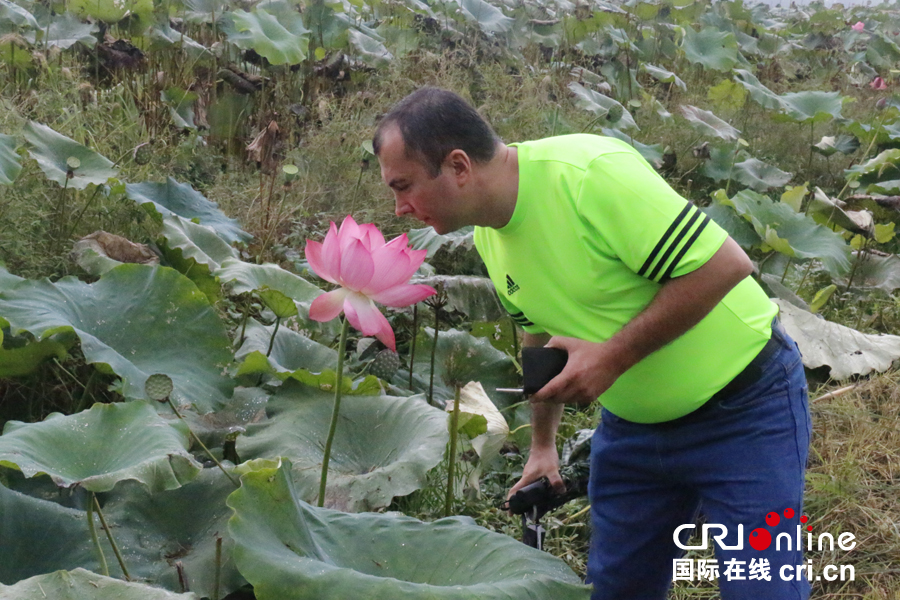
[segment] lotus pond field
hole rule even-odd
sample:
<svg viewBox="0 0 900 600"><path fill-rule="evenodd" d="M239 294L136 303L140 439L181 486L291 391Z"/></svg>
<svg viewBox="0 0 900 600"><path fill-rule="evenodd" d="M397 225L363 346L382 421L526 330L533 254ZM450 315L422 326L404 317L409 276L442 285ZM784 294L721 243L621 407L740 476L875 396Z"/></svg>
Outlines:
<svg viewBox="0 0 900 600"><path fill-rule="evenodd" d="M816 532L852 532L859 544L851 551L823 548L807 553L814 566L851 565L853 578L813 581L813 598L900 598L900 504L896 492L900 468L900 317L897 224L900 220L900 4L770 7L737 1L675 0L0 0L0 599L475 599L586 599L587 498L575 499L543 520L548 531L543 553L520 542L520 523L497 507L523 467L530 438L528 404L496 389L518 386L521 333L500 306L466 229L446 235L397 218L370 142L378 117L419 85L440 85L468 98L508 142L581 131L630 142L676 189L730 233L758 265L758 277L805 356L815 428L804 510ZM565 413L559 448L596 425L599 406ZM670 597L681 600L719 597L710 577L676 582ZM707 561L713 553L695 550L687 558Z"/></svg>

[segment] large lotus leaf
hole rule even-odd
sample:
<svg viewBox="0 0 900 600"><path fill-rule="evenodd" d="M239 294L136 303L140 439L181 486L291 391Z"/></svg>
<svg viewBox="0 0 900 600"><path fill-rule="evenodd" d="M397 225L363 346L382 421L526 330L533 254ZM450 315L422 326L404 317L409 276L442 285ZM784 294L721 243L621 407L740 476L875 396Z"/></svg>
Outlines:
<svg viewBox="0 0 900 600"><path fill-rule="evenodd" d="M257 8L251 13L240 10L233 11L233 30L228 32L228 40L242 49L255 51L274 65L288 65L299 64L306 58L307 36L308 30L304 27L302 18L299 13L281 12L277 15L271 14L262 8Z"/></svg>
<svg viewBox="0 0 900 600"><path fill-rule="evenodd" d="M239 361L244 361L244 365L238 371L238 375L261 372L269 372L279 375L279 379L285 379L300 368L315 372L336 368L337 352L285 327L279 327L270 356L266 357L275 326L265 326L252 319L248 321L245 333L245 340L235 357ZM255 353L253 357L248 356Z"/></svg>
<svg viewBox="0 0 900 600"><path fill-rule="evenodd" d="M497 321L508 314L499 303L496 291L491 280L485 277L437 275L432 277L416 278L412 283L429 285L436 288L442 286L447 295L448 301L447 309L456 311L466 316L468 321Z"/></svg>
<svg viewBox="0 0 900 600"><path fill-rule="evenodd" d="M22 169L21 156L16 152L17 144L16 139L11 136L0 134L0 184L8 185L13 183Z"/></svg>
<svg viewBox="0 0 900 600"><path fill-rule="evenodd" d="M648 63L642 63L641 68L657 80L666 83L673 83L678 87L684 91L688 91L685 82L674 73L655 65Z"/></svg>
<svg viewBox="0 0 900 600"><path fill-rule="evenodd" d="M38 341L29 341L21 345L6 344L12 347L4 347L4 333L0 327L0 378L15 377L31 374L42 362L52 357L62 360L66 357L68 348L75 340L66 340L67 336L61 335Z"/></svg>
<svg viewBox="0 0 900 600"><path fill-rule="evenodd" d="M869 253L854 252L854 266L852 284L854 289L868 292L874 289L879 289L890 294L900 287L900 258L896 255L880 256ZM844 286L848 284L847 277L839 281Z"/></svg>
<svg viewBox="0 0 900 600"><path fill-rule="evenodd" d="M233 543L227 533L227 522L232 513L225 503L227 496L235 490L234 484L217 468L204 469L196 479L175 490L152 494L141 486L128 482L123 483L107 496L104 513L115 534L116 541L125 556L131 577L169 590L180 590L181 586L174 562L180 561L188 588L203 597L213 597L216 559L216 537L223 538L221 563L220 598L237 589L246 583L236 569L231 556Z"/></svg>
<svg viewBox="0 0 900 600"><path fill-rule="evenodd" d="M0 23L7 21L18 27L24 27L34 29L39 29L40 27L34 16L26 9L8 0L0 0Z"/></svg>
<svg viewBox="0 0 900 600"><path fill-rule="evenodd" d="M731 179L733 171L734 163L747 158L749 156L743 151L736 151L735 145L727 144L722 145L712 145L708 146L709 152L709 157L705 162L702 169L702 173L707 177L716 181L723 181Z"/></svg>
<svg viewBox="0 0 900 600"><path fill-rule="evenodd" d="M841 118L842 99L841 92L805 91L784 94L780 97L785 115L791 121L801 123L814 123Z"/></svg>
<svg viewBox="0 0 900 600"><path fill-rule="evenodd" d="M0 559L0 582L9 585L30 577L62 569L72 569L78 567L99 570L99 564L90 536L84 511L63 507L58 503L33 497L7 488L0 485ZM102 542L106 555L113 556L104 536Z"/></svg>
<svg viewBox="0 0 900 600"><path fill-rule="evenodd" d="M761 241L761 237L749 222L741 217L732 207L717 203L713 203L707 207L700 209L706 214L729 234L729 236L745 249L748 250L754 247L758 247Z"/></svg>
<svg viewBox="0 0 900 600"><path fill-rule="evenodd" d="M246 293L267 288L278 291L298 302L310 302L324 292L320 288L310 283L301 277L274 264L268 263L262 265L244 262L237 259L231 259L223 262L220 268L215 272L222 282L227 285L233 294L239 294Z"/></svg>
<svg viewBox="0 0 900 600"><path fill-rule="evenodd" d="M707 69L726 71L735 66L739 61L738 56L737 41L733 33L718 30L711 27L707 27L696 33L689 25L686 29L682 45L686 58L692 63L701 65Z"/></svg>
<svg viewBox="0 0 900 600"><path fill-rule="evenodd" d="M427 249L427 259L430 259L441 249L454 250L461 247L466 250L474 250L474 227L464 227L456 231L445 234L438 234L431 226L423 228L411 230L408 235L410 247L414 249Z"/></svg>
<svg viewBox="0 0 900 600"><path fill-rule="evenodd" d="M210 51L206 47L187 36L182 32L175 30L167 23L158 23L150 32L150 37L153 42L151 49L164 49L172 46L176 46L182 48L187 56L192 60L196 60L205 54L211 55Z"/></svg>
<svg viewBox="0 0 900 600"><path fill-rule="evenodd" d="M67 4L68 10L80 17L88 17L108 23L115 23L129 16L139 16L146 22L151 19L153 11L153 0L68 0Z"/></svg>
<svg viewBox="0 0 900 600"><path fill-rule="evenodd" d="M718 117L711 112L688 105L682 105L680 108L684 116L692 125L699 132L706 135L713 135L729 141L736 140L740 131Z"/></svg>
<svg viewBox="0 0 900 600"><path fill-rule="evenodd" d="M833 275L843 272L850 267L849 258L850 248L840 235L818 224L809 216L795 212L790 206L780 202L774 202L768 197L749 190L744 190L736 194L730 201L739 214L751 222L759 235L771 243L775 239L772 234L777 234L777 238L787 246L776 246L780 252L800 258L821 260Z"/></svg>
<svg viewBox="0 0 900 600"><path fill-rule="evenodd" d="M381 41L356 29L352 28L348 30L349 41L363 62L374 67L386 67L394 57L387 49Z"/></svg>
<svg viewBox="0 0 900 600"><path fill-rule="evenodd" d="M734 74L738 82L745 87L753 100L765 108L772 110L781 111L783 108L783 103L780 97L762 84L753 74L746 70L740 69L734 69Z"/></svg>
<svg viewBox="0 0 900 600"><path fill-rule="evenodd" d="M409 494L425 485L427 472L441 461L448 438L446 414L419 399L384 396L350 396L343 398L329 465L329 475L325 501L327 506L349 511L377 510L388 505L393 497ZM288 381L268 403L269 421L249 426L247 434L237 439L237 451L241 459L288 457L294 463L295 476L302 485L302 497L310 501L316 500L324 446L332 414L333 394Z"/></svg>
<svg viewBox="0 0 900 600"><path fill-rule="evenodd" d="M44 125L31 121L24 128L24 135L29 144L29 151L47 178L63 186L81 190L91 184L100 185L117 174L112 162L86 147ZM70 180L67 173L72 173Z"/></svg>
<svg viewBox="0 0 900 600"><path fill-rule="evenodd" d="M234 555L240 572L252 583L258 600L345 600L352 597L373 600L527 600L587 600L590 592L561 560L505 536L474 525L469 519L454 517L426 523L398 514L348 514L310 506L300 499L291 482L288 464L278 470L268 469L244 474L242 487L230 496L227 503L236 511L229 526L236 545Z"/></svg>
<svg viewBox="0 0 900 600"><path fill-rule="evenodd" d="M861 164L855 165L845 171L848 181L858 180L861 184L868 185L874 184L881 181L885 181L895 179L900 179L900 149L892 148L881 152L873 158Z"/></svg>
<svg viewBox="0 0 900 600"><path fill-rule="evenodd" d="M171 377L175 385L173 400L183 404L193 404L199 411L208 412L223 404L233 391L233 382L222 373L231 360L229 342L224 326L196 286L175 270L158 266L124 264L110 271L94 284L86 284L74 278L65 278L55 283L47 281L28 281L0 294L0 312L16 332L28 331L37 338L45 338L61 331L73 331L79 336L86 361L109 369L121 378L120 392L129 399L145 399L144 383L150 374L163 373Z"/></svg>
<svg viewBox="0 0 900 600"><path fill-rule="evenodd" d="M506 17L500 9L484 0L456 0L467 20L477 24L481 30L488 34L497 33L504 33L510 31L514 22L512 18Z"/></svg>
<svg viewBox="0 0 900 600"><path fill-rule="evenodd" d="M95 24L81 22L73 13L67 11L64 15L54 15L45 26L40 29L29 33L25 36L32 44L36 43L37 37L41 37L42 42L48 46L55 46L63 49L67 49L80 42L85 46L91 48L96 44L97 40L93 34L99 31L99 27Z"/></svg>
<svg viewBox="0 0 900 600"><path fill-rule="evenodd" d="M790 181L792 174L781 170L774 166L763 162L754 158L749 158L734 165L733 176L740 183L757 191L763 192L769 189L783 186Z"/></svg>
<svg viewBox="0 0 900 600"><path fill-rule="evenodd" d="M576 106L593 113L599 117L605 117L609 125L615 128L634 128L639 129L630 113L616 100L587 88L576 82L570 82L568 88L576 95Z"/></svg>
<svg viewBox="0 0 900 600"><path fill-rule="evenodd" d="M162 221L162 216L174 214L210 227L228 243L249 241L253 236L241 230L237 221L228 217L219 209L217 204L208 200L186 183L182 184L168 176L166 183L156 183L148 182L126 185L126 193L129 198L145 207L158 221Z"/></svg>
<svg viewBox="0 0 900 600"><path fill-rule="evenodd" d="M867 211L847 212L818 187L816 187L813 197L810 201L807 211L816 221L826 225L834 224L854 233L860 234L871 238L874 234L874 227L864 227L853 217L865 212L871 221L871 213Z"/></svg>
<svg viewBox="0 0 900 600"><path fill-rule="evenodd" d="M637 150L645 160L657 169L661 166L663 159L664 149L661 144L651 144L653 145L644 144L634 139L631 135L627 134L620 130L607 128L600 128L603 135L616 138L626 142Z"/></svg>
<svg viewBox="0 0 900 600"><path fill-rule="evenodd" d="M0 585L0 600L36 600L44 598L55 600L199 600L194 593L176 593L159 589L140 583L128 582L104 576L80 568L70 572L62 571L36 576L11 586Z"/></svg>
<svg viewBox="0 0 900 600"><path fill-rule="evenodd" d="M207 297L212 305L218 300L221 294L221 285L215 273L223 261L236 258L237 252L222 239L212 228L192 222L177 215L164 215L163 226L159 246L165 258L171 266L189 278Z"/></svg>
<svg viewBox="0 0 900 600"><path fill-rule="evenodd" d="M119 481L136 480L153 491L177 488L196 476L201 467L188 453L189 434L186 427L179 422L171 423L161 418L150 404L142 402L108 404L96 404L89 410L70 416L52 415L42 422L28 424L15 421L8 421L0 438L0 465L17 468L27 477L45 473L60 487L79 486L89 491L100 492L111 490Z"/></svg>
<svg viewBox="0 0 900 600"><path fill-rule="evenodd" d="M859 139L855 136L842 134L837 136L823 136L819 142L811 147L814 151L824 156L830 156L838 152L847 155L854 153L859 149L860 145Z"/></svg>
<svg viewBox="0 0 900 600"><path fill-rule="evenodd" d="M480 381L494 402L502 406L514 399L508 394L498 393L494 390L499 387L515 387L519 378L514 364L508 355L496 349L485 338L477 338L464 331L452 329L439 332L435 361L435 397L446 400L453 397L452 387L455 383L461 386L471 381ZM434 330L426 327L418 340L414 368L418 380L426 390L430 378L431 350L433 343Z"/></svg>
<svg viewBox="0 0 900 600"><path fill-rule="evenodd" d="M890 368L894 360L900 358L900 336L886 335L867 335L845 326L824 320L813 314L798 308L783 300L775 300L781 309L780 317L788 333L797 343L801 352L805 366L812 369L825 365L830 366L830 377L836 380L846 379L855 375L865 375L873 371L882 372Z"/></svg>

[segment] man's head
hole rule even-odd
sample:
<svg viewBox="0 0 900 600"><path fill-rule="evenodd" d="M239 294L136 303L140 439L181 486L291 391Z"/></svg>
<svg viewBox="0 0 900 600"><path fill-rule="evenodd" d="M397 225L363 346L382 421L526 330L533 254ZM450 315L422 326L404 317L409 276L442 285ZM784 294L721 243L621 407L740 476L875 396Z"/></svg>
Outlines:
<svg viewBox="0 0 900 600"><path fill-rule="evenodd" d="M472 107L454 93L434 88L423 88L405 98L381 120L373 140L373 147L381 165L382 177L395 195L397 216L410 215L444 233L476 223L481 207L478 202L479 188L474 171L476 166L483 166L491 162L500 143L490 127Z"/></svg>

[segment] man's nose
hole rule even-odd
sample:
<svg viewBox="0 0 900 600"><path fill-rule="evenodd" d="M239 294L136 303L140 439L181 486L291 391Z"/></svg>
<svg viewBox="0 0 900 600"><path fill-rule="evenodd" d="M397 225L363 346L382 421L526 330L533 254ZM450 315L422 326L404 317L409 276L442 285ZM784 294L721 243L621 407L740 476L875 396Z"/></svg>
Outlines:
<svg viewBox="0 0 900 600"><path fill-rule="evenodd" d="M413 212L412 207L407 203L402 201L398 198L395 202L395 212L396 216L401 217L409 214Z"/></svg>

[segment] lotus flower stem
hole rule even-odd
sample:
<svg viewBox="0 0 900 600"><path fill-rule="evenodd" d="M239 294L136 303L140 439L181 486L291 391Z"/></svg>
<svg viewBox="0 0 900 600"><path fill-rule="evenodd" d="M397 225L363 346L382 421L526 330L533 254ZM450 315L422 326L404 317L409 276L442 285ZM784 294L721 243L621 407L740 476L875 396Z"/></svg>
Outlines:
<svg viewBox="0 0 900 600"><path fill-rule="evenodd" d="M455 470L456 462L458 434L458 427L460 408L460 387L455 385L454 403L453 410L450 421L450 437L448 457L448 465L447 488L444 511L444 516L450 516L454 497Z"/></svg>
<svg viewBox="0 0 900 600"><path fill-rule="evenodd" d="M95 530L93 514L94 500L93 493L87 507L87 513L88 527L92 542L97 552L101 568L101 574L105 576L109 577L109 571L107 562Z"/></svg>
<svg viewBox="0 0 900 600"><path fill-rule="evenodd" d="M340 409L340 405L342 393L343 373L343 367L346 343L349 327L349 320L345 317L342 321L342 327L338 350L338 363L336 371L334 406L329 430L324 450L317 505L319 507L323 507L324 503L327 481L327 475L332 445L335 433Z"/></svg>
<svg viewBox="0 0 900 600"><path fill-rule="evenodd" d="M250 303L250 299L245 299L242 317L241 332L238 344L238 349L242 346L245 339L245 334L247 322L249 318Z"/></svg>
<svg viewBox="0 0 900 600"><path fill-rule="evenodd" d="M435 315L434 336L431 352L430 367L429 389L427 399L429 404L433 404L433 395L434 377L436 357L436 353L439 330L439 310L436 305L434 308Z"/></svg>
<svg viewBox="0 0 900 600"><path fill-rule="evenodd" d="M214 586L213 591L212 600L219 600L221 573L222 549L223 538L216 534L215 557Z"/></svg>
<svg viewBox="0 0 900 600"><path fill-rule="evenodd" d="M96 497L96 494L92 493L92 502L108 540L118 561L126 580L131 582L131 578L123 559L120 551L113 537L110 529L103 515L99 502Z"/></svg>
<svg viewBox="0 0 900 600"><path fill-rule="evenodd" d="M209 457L236 487L240 487L240 483L230 474L188 425L180 413L175 406L170 397L165 398L175 414L186 426L190 435L201 447Z"/></svg>
<svg viewBox="0 0 900 600"><path fill-rule="evenodd" d="M417 335L418 325L418 304L415 304L413 308L413 314L412 337L409 362L409 377L408 388L412 390L413 374L413 370L415 355Z"/></svg>
<svg viewBox="0 0 900 600"><path fill-rule="evenodd" d="M274 330L272 334L266 355L268 357L270 356L273 349L275 339L280 325L281 317L277 317Z"/></svg>

